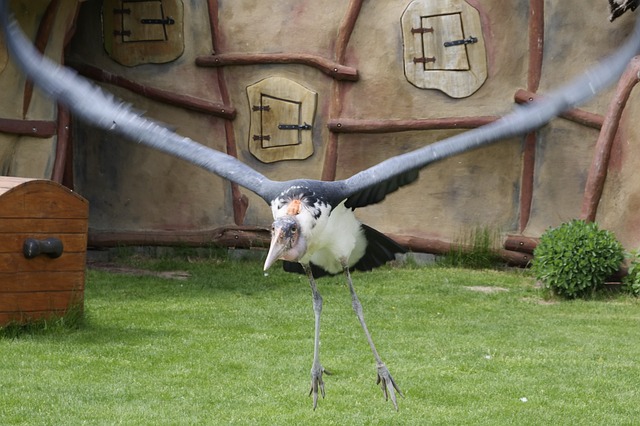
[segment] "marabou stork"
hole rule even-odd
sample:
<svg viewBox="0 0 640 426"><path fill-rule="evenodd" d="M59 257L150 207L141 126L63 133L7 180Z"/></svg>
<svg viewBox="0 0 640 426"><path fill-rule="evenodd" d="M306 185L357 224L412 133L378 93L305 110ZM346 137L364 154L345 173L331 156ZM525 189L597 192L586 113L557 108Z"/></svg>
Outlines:
<svg viewBox="0 0 640 426"><path fill-rule="evenodd" d="M322 301L314 277L317 272L344 273L352 298L352 304L372 350L377 366L377 374L385 399L390 398L397 410L396 392L403 395L378 354L365 323L360 303L354 289L350 273L351 268L370 269L387 261L404 249L384 235L358 222L353 213L353 209L380 202L390 193L417 180L420 169L431 163L486 144L539 128L561 112L585 101L604 87L616 80L640 46L640 28L637 22L632 36L619 50L573 81L539 100L518 108L512 113L493 123L407 153L390 158L347 179L332 182L303 179L282 182L269 179L233 157L209 148L181 136L133 111L130 107L69 70L42 57L23 34L8 10L7 0L0 0L0 18L10 52L23 71L46 93L66 106L77 116L100 128L118 133L130 139L183 159L253 191L270 205L274 216L271 244L264 267L268 268L278 259L285 259L285 269L301 269L308 277L312 291L315 320L314 354L311 372L311 392L314 410L317 405L318 392L324 397L323 369L319 356L319 332Z"/></svg>

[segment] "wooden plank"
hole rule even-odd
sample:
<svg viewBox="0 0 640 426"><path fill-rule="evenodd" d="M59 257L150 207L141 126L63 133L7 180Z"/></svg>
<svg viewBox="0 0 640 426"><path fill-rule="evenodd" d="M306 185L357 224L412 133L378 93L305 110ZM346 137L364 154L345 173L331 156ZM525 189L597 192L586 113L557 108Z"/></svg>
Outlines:
<svg viewBox="0 0 640 426"><path fill-rule="evenodd" d="M86 258L86 253L64 253L58 258L52 259L47 256L41 256L31 259L25 259L21 253L4 253L0 254L0 271L6 273L29 272L43 271L52 272L75 271L84 271Z"/></svg>
<svg viewBox="0 0 640 426"><path fill-rule="evenodd" d="M0 272L0 298L2 298L4 293L23 293L53 291L72 291L83 292L85 285L85 271L65 272L50 272L36 271L34 272L28 272L8 273Z"/></svg>
<svg viewBox="0 0 640 426"><path fill-rule="evenodd" d="M72 191L52 181L40 180L31 180L5 192L0 199L0 218L46 218L50 217L61 218L88 218L88 202Z"/></svg>
<svg viewBox="0 0 640 426"><path fill-rule="evenodd" d="M8 313L17 312L15 313L42 311L63 311L68 309L72 306L83 303L83 293L72 291L62 291L60 292L44 292L22 293L4 293L0 299L0 312Z"/></svg>
<svg viewBox="0 0 640 426"><path fill-rule="evenodd" d="M60 239L63 244L63 250L65 253L76 252L82 252L86 251L87 243L87 235L83 233L68 234L56 233L57 234L34 232L30 232L28 233L0 233L0 253L22 253L24 241L29 238L33 238L38 240L42 240L47 238L54 237Z"/></svg>
<svg viewBox="0 0 640 426"><path fill-rule="evenodd" d="M83 218L73 219L55 219L39 218L35 219L29 218L20 219L16 218L4 218L0 217L0 233L27 233L31 232L46 233L57 233L61 234L68 233L82 233L87 232L87 220Z"/></svg>

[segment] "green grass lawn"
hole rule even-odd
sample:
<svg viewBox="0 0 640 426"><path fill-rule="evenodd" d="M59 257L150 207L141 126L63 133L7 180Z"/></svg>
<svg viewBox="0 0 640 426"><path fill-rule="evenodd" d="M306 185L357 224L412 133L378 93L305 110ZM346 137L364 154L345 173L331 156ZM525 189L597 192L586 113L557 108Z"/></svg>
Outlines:
<svg viewBox="0 0 640 426"><path fill-rule="evenodd" d="M0 425L151 424L457 424L608 424L634 424L640 417L640 303L633 297L620 294L589 301L561 301L548 298L527 273L467 270L437 267L385 268L353 276L371 332L381 354L405 396L397 413L375 384L376 370L371 353L352 309L348 290L341 276L318 280L324 299L321 356L324 367L334 374L325 377L326 397L313 412L309 390L313 343L313 312L307 279L275 269L265 276L259 262L211 259L191 261L175 259L143 262L142 266L155 270L188 270L188 280L119 274L90 270L87 278L85 322L79 327L36 331L0 339Z"/></svg>

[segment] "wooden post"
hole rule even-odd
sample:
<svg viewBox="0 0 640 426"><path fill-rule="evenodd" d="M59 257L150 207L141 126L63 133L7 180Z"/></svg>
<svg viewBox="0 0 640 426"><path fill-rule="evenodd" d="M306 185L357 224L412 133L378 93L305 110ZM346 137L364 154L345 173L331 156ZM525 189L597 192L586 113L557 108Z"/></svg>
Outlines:
<svg viewBox="0 0 640 426"><path fill-rule="evenodd" d="M612 145L619 126L620 119L631 92L640 79L640 57L636 56L631 61L619 81L616 91L605 116L603 126L596 143L594 156L589 171L582 204L581 219L594 222L605 183Z"/></svg>

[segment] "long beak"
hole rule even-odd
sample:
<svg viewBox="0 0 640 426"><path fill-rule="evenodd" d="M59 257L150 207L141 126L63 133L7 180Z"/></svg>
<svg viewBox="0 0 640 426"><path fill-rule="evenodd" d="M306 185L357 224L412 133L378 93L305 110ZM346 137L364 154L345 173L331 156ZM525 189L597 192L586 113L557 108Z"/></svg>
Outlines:
<svg viewBox="0 0 640 426"><path fill-rule="evenodd" d="M278 228L273 234L266 260L264 266L264 271L268 270L276 260L278 260L285 250L285 245L280 242L279 234L281 232Z"/></svg>

